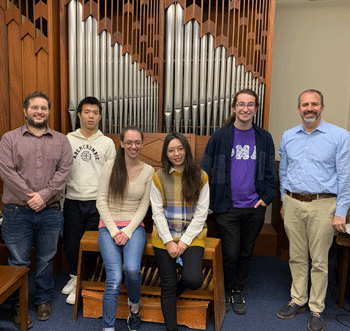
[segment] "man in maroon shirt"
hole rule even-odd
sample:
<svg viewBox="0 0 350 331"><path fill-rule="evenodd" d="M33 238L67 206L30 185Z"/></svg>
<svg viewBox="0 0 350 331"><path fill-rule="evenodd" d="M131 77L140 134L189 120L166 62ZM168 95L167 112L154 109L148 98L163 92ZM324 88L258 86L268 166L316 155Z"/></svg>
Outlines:
<svg viewBox="0 0 350 331"><path fill-rule="evenodd" d="M30 266L30 249L34 246L37 261L35 275L35 286L36 290L32 298L34 303L38 307L37 316L38 320L48 320L51 315L50 301L54 285L53 274L53 259L56 253L59 234L63 228L63 217L59 202L64 195L64 190L68 174L73 163L72 150L66 136L49 128L47 124L50 113L50 99L42 92L34 92L25 97L23 109L27 124L3 135L0 144L0 174L4 184L2 201L5 205L3 214L2 237L10 252L8 263L13 266ZM14 323L20 327L19 308L16 298L14 298ZM28 314L27 324L28 328L33 326L33 322Z"/></svg>

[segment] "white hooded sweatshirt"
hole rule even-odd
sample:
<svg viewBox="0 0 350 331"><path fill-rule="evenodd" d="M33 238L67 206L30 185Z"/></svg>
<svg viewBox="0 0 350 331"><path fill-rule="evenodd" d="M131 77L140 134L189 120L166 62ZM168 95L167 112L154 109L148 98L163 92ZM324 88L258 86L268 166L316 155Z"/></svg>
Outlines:
<svg viewBox="0 0 350 331"><path fill-rule="evenodd" d="M74 162L68 177L66 196L68 199L84 201L96 200L97 196L98 181L102 169L106 161L110 159L114 159L116 155L115 145L112 139L103 135L103 133L99 130L93 135L87 138L82 135L80 129L77 130L68 134L67 136L72 148Z"/></svg>

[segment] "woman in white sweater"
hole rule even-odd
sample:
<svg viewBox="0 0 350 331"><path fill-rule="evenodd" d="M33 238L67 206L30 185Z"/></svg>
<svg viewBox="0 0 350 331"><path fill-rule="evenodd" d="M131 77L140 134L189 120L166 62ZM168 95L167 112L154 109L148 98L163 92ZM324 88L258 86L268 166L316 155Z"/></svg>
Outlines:
<svg viewBox="0 0 350 331"><path fill-rule="evenodd" d="M116 159L106 162L100 177L97 200L97 207L101 217L99 228L98 242L106 270L106 284L102 304L103 308L102 329L106 331L114 331L120 286L122 281L122 269L123 263L126 279L126 284L128 289L130 314L127 320L128 330L137 330L140 325L140 292L142 280L141 267L141 260L146 240L146 234L142 222L148 209L150 201L150 188L154 169L140 160L139 156L143 141L143 135L140 129L134 126L128 126L123 129L120 135L120 145L118 149Z"/></svg>

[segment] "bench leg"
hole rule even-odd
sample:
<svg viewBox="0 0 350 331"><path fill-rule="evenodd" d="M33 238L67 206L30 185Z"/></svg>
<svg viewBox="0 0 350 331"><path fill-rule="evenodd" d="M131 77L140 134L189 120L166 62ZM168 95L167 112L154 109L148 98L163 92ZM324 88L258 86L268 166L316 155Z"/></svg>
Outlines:
<svg viewBox="0 0 350 331"><path fill-rule="evenodd" d="M73 320L76 321L79 307L79 304L81 291L82 275L84 274L83 270L84 270L83 252L81 248L79 250L78 266L77 271L77 278L76 293L74 309L74 313Z"/></svg>
<svg viewBox="0 0 350 331"><path fill-rule="evenodd" d="M26 331L27 329L27 324L28 304L28 274L26 273L22 278L22 284L19 288L19 294L20 312L21 331Z"/></svg>
<svg viewBox="0 0 350 331"><path fill-rule="evenodd" d="M222 265L222 256L221 241L217 246L215 250L215 255L213 259L213 274L214 296L214 306L215 326L215 330L218 331L220 330L225 316L226 315L225 302L224 279Z"/></svg>
<svg viewBox="0 0 350 331"><path fill-rule="evenodd" d="M347 246L340 246L341 250L340 258L340 262L339 283L339 299L338 308L343 310L344 306L345 293L346 287L347 279L349 264L349 247Z"/></svg>

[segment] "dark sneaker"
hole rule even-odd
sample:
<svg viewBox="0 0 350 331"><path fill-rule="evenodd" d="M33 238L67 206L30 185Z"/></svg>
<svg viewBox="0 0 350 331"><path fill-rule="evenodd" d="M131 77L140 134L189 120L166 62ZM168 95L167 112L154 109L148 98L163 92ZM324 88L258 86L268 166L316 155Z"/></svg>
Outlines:
<svg viewBox="0 0 350 331"><path fill-rule="evenodd" d="M129 330L132 331L136 331L139 327L140 329L141 319L139 311L137 313L133 313L130 309L130 314L127 320L127 325Z"/></svg>
<svg viewBox="0 0 350 331"><path fill-rule="evenodd" d="M325 325L324 320L321 314L322 313L312 312L311 311L311 316L309 320L308 327L309 330L312 331L324 331L325 329Z"/></svg>
<svg viewBox="0 0 350 331"><path fill-rule="evenodd" d="M282 319L286 319L293 318L296 314L300 313L305 312L306 308L306 305L302 306L297 305L297 304L292 301L289 302L289 303L284 306L278 311L277 316Z"/></svg>
<svg viewBox="0 0 350 331"><path fill-rule="evenodd" d="M19 303L18 303L14 305L13 310L13 322L17 328L21 329L20 312L20 308ZM29 314L27 316L27 329L32 328L33 326L33 321Z"/></svg>
<svg viewBox="0 0 350 331"><path fill-rule="evenodd" d="M229 293L225 293L225 302L226 314L230 309L230 305L232 301L233 298L232 293L232 292L227 292Z"/></svg>
<svg viewBox="0 0 350 331"><path fill-rule="evenodd" d="M244 298L241 291L236 291L233 291L232 300L231 302L233 311L237 314L242 315L246 313L247 311L247 306L246 306Z"/></svg>

